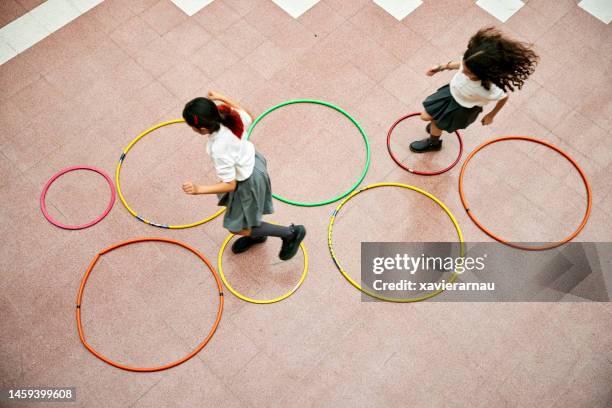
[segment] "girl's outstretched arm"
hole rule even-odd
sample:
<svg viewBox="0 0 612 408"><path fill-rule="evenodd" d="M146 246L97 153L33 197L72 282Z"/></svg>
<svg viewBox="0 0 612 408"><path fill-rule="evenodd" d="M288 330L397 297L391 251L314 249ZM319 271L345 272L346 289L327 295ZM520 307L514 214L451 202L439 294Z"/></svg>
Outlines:
<svg viewBox="0 0 612 408"><path fill-rule="evenodd" d="M498 101L497 102L494 108L482 118L481 123L484 125L488 125L492 123L496 114L498 113L507 102L509 96L507 93L506 96Z"/></svg>
<svg viewBox="0 0 612 408"><path fill-rule="evenodd" d="M205 186L201 185L197 185L191 182L185 182L182 187L185 193L193 195L200 194L210 194L225 193L230 192L235 190L237 183L235 179L230 182L219 182L215 184Z"/></svg>
<svg viewBox="0 0 612 408"><path fill-rule="evenodd" d="M461 66L461 62L454 61L450 61L446 64L439 64L430 68L426 71L426 75L428 76L432 76L436 73L447 70L453 70L457 69Z"/></svg>
<svg viewBox="0 0 612 408"><path fill-rule="evenodd" d="M208 94L208 98L214 101L216 100L221 102L235 109L237 109L245 111L251 118L252 121L254 118L251 112L248 110L242 107L232 100L225 96L221 94L214 91L209 91Z"/></svg>

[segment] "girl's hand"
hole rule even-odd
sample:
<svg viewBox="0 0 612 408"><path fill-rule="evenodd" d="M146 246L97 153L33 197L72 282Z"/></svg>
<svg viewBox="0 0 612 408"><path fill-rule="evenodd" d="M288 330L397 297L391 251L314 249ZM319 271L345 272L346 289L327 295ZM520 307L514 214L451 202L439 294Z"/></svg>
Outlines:
<svg viewBox="0 0 612 408"><path fill-rule="evenodd" d="M208 99L215 100L222 100L221 95L214 91L209 91L207 95Z"/></svg>
<svg viewBox="0 0 612 408"><path fill-rule="evenodd" d="M493 123L494 117L494 115L490 114L490 113L485 115L484 116L481 121L482 125L485 126L490 124Z"/></svg>
<svg viewBox="0 0 612 408"><path fill-rule="evenodd" d="M432 76L438 72L439 72L439 65L436 65L427 70L426 73L427 76Z"/></svg>
<svg viewBox="0 0 612 408"><path fill-rule="evenodd" d="M195 194L199 194L199 190L198 185L195 184L191 182L185 182L184 184L183 182L182 188L185 193L188 194L194 195Z"/></svg>

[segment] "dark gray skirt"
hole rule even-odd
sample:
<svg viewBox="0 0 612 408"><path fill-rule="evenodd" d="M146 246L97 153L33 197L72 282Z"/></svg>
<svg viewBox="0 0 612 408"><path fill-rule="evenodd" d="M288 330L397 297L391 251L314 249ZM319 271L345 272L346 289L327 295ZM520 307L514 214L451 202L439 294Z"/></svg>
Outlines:
<svg viewBox="0 0 612 408"><path fill-rule="evenodd" d="M457 103L451 94L449 85L445 85L437 90L435 93L427 97L423 102L424 109L434 120L437 127L447 132L453 132L458 129L464 129L474 122L483 109L479 106L475 106L471 108L464 107Z"/></svg>
<svg viewBox="0 0 612 408"><path fill-rule="evenodd" d="M254 169L250 177L245 180L237 182L236 189L231 192L218 195L219 199L218 205L226 207L223 223L223 227L234 233L260 225L264 214L272 214L274 210L272 201L271 184L266 165L266 159L256 151Z"/></svg>

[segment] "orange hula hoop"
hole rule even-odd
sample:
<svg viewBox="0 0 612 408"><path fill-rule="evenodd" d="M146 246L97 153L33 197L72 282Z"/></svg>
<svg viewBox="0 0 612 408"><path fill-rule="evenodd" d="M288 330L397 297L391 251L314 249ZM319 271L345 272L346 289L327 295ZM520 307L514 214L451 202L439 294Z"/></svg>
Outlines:
<svg viewBox="0 0 612 408"><path fill-rule="evenodd" d="M575 238L583 229L586 225L591 212L592 202L592 191L586 175L577 162L561 149L543 140L525 136L506 136L486 141L469 154L462 166L459 178L459 191L462 204L468 215L476 225L479 228L490 237L508 246L519 249L532 251L536 251L552 249L561 246ZM507 241L491 231L482 224L471 211L463 190L463 180L466 168L471 159L481 150L487 146L494 143L508 140L521 140L536 143L552 149L568 160L579 173L584 183L587 194L587 207L583 218L577 229L563 240L546 245L536 246L527 246Z"/></svg>
<svg viewBox="0 0 612 408"><path fill-rule="evenodd" d="M158 238L141 238L130 240L108 247L97 254L91 262L81 282L76 302L76 319L79 336L82 343L92 354L101 360L113 366L127 371L138 372L152 372L165 370L174 367L183 363L190 359L202 350L210 340L216 331L220 321L223 309L224 300L222 286L219 276L210 262L201 254L195 249L186 244L172 239ZM99 258L103 255L116 249L130 244L142 242L152 242L163 242L178 245L188 250L194 254L204 262L214 276L219 292L219 302L216 319L210 331L204 340L189 354L181 359L171 363L156 367L149 367L141 368L124 365L111 360L97 351L86 341L81 320L81 308L84 290L86 284L89 277Z"/></svg>

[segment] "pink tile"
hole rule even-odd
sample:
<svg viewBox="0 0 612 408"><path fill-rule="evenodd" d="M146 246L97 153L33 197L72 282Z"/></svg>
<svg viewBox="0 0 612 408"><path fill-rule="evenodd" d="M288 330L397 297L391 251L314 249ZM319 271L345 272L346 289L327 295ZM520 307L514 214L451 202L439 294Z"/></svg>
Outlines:
<svg viewBox="0 0 612 408"><path fill-rule="evenodd" d="M274 3L266 1L258 4L254 9L242 18L259 32L267 37L279 32L280 27L289 22L294 20L289 14L284 11Z"/></svg>
<svg viewBox="0 0 612 408"><path fill-rule="evenodd" d="M211 344L207 346L206 351L198 356L207 367L220 378L226 380L230 380L253 358L259 353L260 349L248 337L240 327L227 320L220 325Z"/></svg>
<svg viewBox="0 0 612 408"><path fill-rule="evenodd" d="M402 23L414 32L418 33L434 45L436 44L441 35L439 28L444 26L449 22L446 13L440 13L435 4L427 2L426 1L401 21ZM464 8L462 12L466 12Z"/></svg>
<svg viewBox="0 0 612 408"><path fill-rule="evenodd" d="M163 37L160 37L153 40L148 46L138 50L133 55L134 58L139 65L156 78L164 74L173 68L174 66L182 61L180 53L173 44Z"/></svg>
<svg viewBox="0 0 612 408"><path fill-rule="evenodd" d="M563 118L569 111L569 107L561 100L545 89L542 88L535 92L535 93L531 100L525 104L524 109L527 114L549 130L554 128Z"/></svg>
<svg viewBox="0 0 612 408"><path fill-rule="evenodd" d="M550 77L545 85L553 94L565 101L571 107L580 107L585 99L592 95L594 91L606 81L606 76L601 67L604 63L604 58L590 51L585 50L584 55L575 55L574 60L567 61L565 68L557 71ZM582 74L578 76L571 74L577 70L581 70Z"/></svg>
<svg viewBox="0 0 612 408"><path fill-rule="evenodd" d="M529 8L534 9L544 15L548 15L550 19L556 22L558 20L566 14L575 7L576 3L574 0L563 0L559 1L553 0L528 0Z"/></svg>
<svg viewBox="0 0 612 408"><path fill-rule="evenodd" d="M248 65L236 64L215 80L220 92L233 98L239 100L255 92L259 89L263 87L265 83L265 79L251 69Z"/></svg>
<svg viewBox="0 0 612 408"><path fill-rule="evenodd" d="M529 4L519 10L504 24L504 28L519 36L521 40L530 42L532 43L536 41L558 21L551 17L550 12L542 13L535 8L531 8Z"/></svg>
<svg viewBox="0 0 612 408"><path fill-rule="evenodd" d="M16 383L23 374L23 368L21 364L22 354L22 339L26 334L19 319L17 309L11 303L9 298L5 295L0 300L0 309L4 317L0 327L6 335L2 344L2 352L7 355L7 362L0 368L2 375L2 386L8 386L12 383Z"/></svg>
<svg viewBox="0 0 612 408"><path fill-rule="evenodd" d="M17 0L24 8L25 10L29 11L33 9L44 2L46 0Z"/></svg>
<svg viewBox="0 0 612 408"><path fill-rule="evenodd" d="M178 98L182 100L189 100L197 96L195 93L207 85L210 81L198 67L188 62L183 62L160 77L159 80L168 90Z"/></svg>
<svg viewBox="0 0 612 408"><path fill-rule="evenodd" d="M62 93L54 87L45 79L43 78L23 89L13 97L13 99L19 108L24 114L38 116L43 113L46 113L52 107L60 105L66 100Z"/></svg>
<svg viewBox="0 0 612 408"><path fill-rule="evenodd" d="M174 3L163 0L160 0L158 3L144 11L141 15L142 17L158 34L163 35L175 27L182 22L186 21L188 18L184 12L177 7Z"/></svg>
<svg viewBox="0 0 612 408"><path fill-rule="evenodd" d="M241 16L241 17L247 14L251 11L256 7L260 5L261 2L258 0L220 0L227 5Z"/></svg>
<svg viewBox="0 0 612 408"><path fill-rule="evenodd" d="M352 48L348 57L352 62L356 66L370 77L373 81L378 82L384 79L390 73L399 67L401 60L394 56L392 52L386 50L373 41L365 38L360 44L360 46Z"/></svg>
<svg viewBox="0 0 612 408"><path fill-rule="evenodd" d="M9 0L1 2L3 3L0 6L0 27L2 27L26 13L27 11L22 5L15 0Z"/></svg>
<svg viewBox="0 0 612 408"><path fill-rule="evenodd" d="M136 15L140 14L146 10L156 5L159 1L160 0L133 0L128 3L127 7L129 7L132 12Z"/></svg>
<svg viewBox="0 0 612 408"><path fill-rule="evenodd" d="M135 14L120 0L106 0L87 14L97 21L97 25L103 32L110 33L122 23L126 21Z"/></svg>
<svg viewBox="0 0 612 408"><path fill-rule="evenodd" d="M82 15L57 31L50 37L57 40L61 45L65 49L73 55L77 56L91 52L100 43L106 39L106 33L103 28L95 17L95 15L92 11ZM128 16L120 22L123 22L131 16Z"/></svg>
<svg viewBox="0 0 612 408"><path fill-rule="evenodd" d="M152 117L160 117L172 111L172 108L183 102L178 99L159 82L155 81L138 91L137 95L134 95L134 99L141 101L140 103L151 113ZM180 112L174 112L174 115L179 116Z"/></svg>
<svg viewBox="0 0 612 408"><path fill-rule="evenodd" d="M575 34L560 21L555 25L536 41L536 45L558 62L569 60L571 61L574 55L584 48L583 44L576 38Z"/></svg>
<svg viewBox="0 0 612 408"><path fill-rule="evenodd" d="M202 28L193 20L185 20L165 34L164 37L174 46L177 51L186 57L194 56L198 50L204 45L210 42L213 38L209 33Z"/></svg>
<svg viewBox="0 0 612 408"><path fill-rule="evenodd" d="M21 172L17 168L12 161L2 154L0 154L0 169L4 177L0 182L0 188L8 184L10 179L17 179L21 177Z"/></svg>
<svg viewBox="0 0 612 408"><path fill-rule="evenodd" d="M310 31L315 34L316 37L321 38L325 37L336 30L345 20L344 16L326 3L324 2L319 2L298 18L299 22Z"/></svg>
<svg viewBox="0 0 612 408"><path fill-rule="evenodd" d="M221 33L217 35L218 40L233 51L237 56L245 56L260 45L265 41L265 37L248 23L241 19L225 30Z"/></svg>
<svg viewBox="0 0 612 408"><path fill-rule="evenodd" d="M609 138L606 131L587 118L577 112L573 111L566 116L553 130L553 133L565 142L595 160L602 166L607 166L612 158L608 157L611 149L607 148ZM596 145L602 148L593 150L592 145Z"/></svg>
<svg viewBox="0 0 612 408"><path fill-rule="evenodd" d="M266 41L243 60L248 64L263 77L269 80L273 77L276 72L285 66L290 59L290 56L280 47L279 47L270 41Z"/></svg>
<svg viewBox="0 0 612 408"><path fill-rule="evenodd" d="M112 71L108 70L100 74L98 78L100 83L106 85L108 89L113 89L118 91L121 95L128 96L149 84L153 81L153 77L140 66L132 60L127 60L122 64L117 65Z"/></svg>
<svg viewBox="0 0 612 408"><path fill-rule="evenodd" d="M437 38L430 40L434 45L450 55L462 56L466 49L470 37L483 27L497 26L499 21L490 14L474 4L470 7L468 12L459 16L454 20L451 28L443 33Z"/></svg>
<svg viewBox="0 0 612 408"><path fill-rule="evenodd" d="M47 155L51 153L63 143L59 135L42 133L39 129L26 129L11 139L11 141L3 148L3 154L10 159L17 168L22 171L26 171Z"/></svg>
<svg viewBox="0 0 612 408"><path fill-rule="evenodd" d="M251 360L228 387L238 398L244 401L248 401L254 407L261 407L268 406L271 402L278 401L280 393L295 381L285 376L283 370L278 368L272 369L275 365L274 360L263 353L259 353L255 358ZM265 380L260 376L252 374L264 368L268 371L274 380ZM239 388L237 384L241 384Z"/></svg>
<svg viewBox="0 0 612 408"><path fill-rule="evenodd" d="M589 44L593 49L597 49L605 43L610 43L609 31L609 27L598 19L580 7L573 7L559 20L559 24L563 26L567 30L574 35L575 40L583 44Z"/></svg>
<svg viewBox="0 0 612 408"><path fill-rule="evenodd" d="M203 400L215 405L236 408L245 404L227 390L225 384L207 368L206 364L195 360L179 367L166 375L140 398L133 403L134 407L139 408L150 406L169 407L178 402L184 406L197 405ZM201 384L207 384L206 389L201 388ZM205 351L197 355L206 354Z"/></svg>
<svg viewBox="0 0 612 408"><path fill-rule="evenodd" d="M583 101L582 106L578 107L579 112L592 120L601 127L609 131L612 130L612 102L608 96L609 90L607 87L598 87Z"/></svg>
<svg viewBox="0 0 612 408"><path fill-rule="evenodd" d="M324 3L328 5L335 10L340 14L346 18L348 18L358 13L368 2L368 0L357 0L347 3L341 0L324 0Z"/></svg>
<svg viewBox="0 0 612 408"><path fill-rule="evenodd" d="M42 75L45 75L55 68L72 62L75 55L75 50L66 46L58 40L56 36L52 35L44 39L32 47L26 50L21 54L26 61L31 65L37 68Z"/></svg>
<svg viewBox="0 0 612 408"><path fill-rule="evenodd" d="M159 38L159 35L139 16L134 16L123 23L115 30L110 35L111 39L121 47L125 51L131 55L137 53L140 49L145 48L153 41Z"/></svg>
<svg viewBox="0 0 612 408"><path fill-rule="evenodd" d="M252 94L245 97L241 102L252 111L255 116L257 116L271 106L278 104L287 100L299 98L300 94L297 90L291 88L272 81L269 82Z"/></svg>
<svg viewBox="0 0 612 408"><path fill-rule="evenodd" d="M268 38L276 45L288 53L296 57L301 55L313 46L318 41L318 37L306 28L296 20L292 20L281 25L277 33L268 35Z"/></svg>
<svg viewBox="0 0 612 408"><path fill-rule="evenodd" d="M215 79L236 63L240 59L231 49L220 42L215 38L212 39L190 57L190 61L203 71L209 78Z"/></svg>
<svg viewBox="0 0 612 408"><path fill-rule="evenodd" d="M103 40L95 46L90 54L86 58L94 67L94 72L98 73L110 71L113 68L126 62L132 62L127 53L111 40Z"/></svg>
<svg viewBox="0 0 612 408"><path fill-rule="evenodd" d="M31 65L23 55L19 55L2 65L2 69L0 71L0 87L3 91L0 97L3 101L36 81L40 78L39 70L34 66Z"/></svg>
<svg viewBox="0 0 612 408"><path fill-rule="evenodd" d="M415 72L404 64L402 64L382 80L381 84L385 89L396 97L405 104L409 106L415 106L417 97L429 87L430 87L428 79L424 74L420 74Z"/></svg>
<svg viewBox="0 0 612 408"><path fill-rule="evenodd" d="M240 20L240 15L226 4L221 1L214 1L205 7L193 16L193 19L207 31L216 35L221 33L237 21Z"/></svg>
<svg viewBox="0 0 612 408"><path fill-rule="evenodd" d="M420 46L422 38L413 31L401 23L381 8L375 4L371 3L362 8L357 14L350 19L350 22L370 37L374 39L382 46L399 58L406 61Z"/></svg>
<svg viewBox="0 0 612 408"><path fill-rule="evenodd" d="M81 138L77 140L71 140L56 150L52 152L42 160L28 170L25 174L36 186L42 187L47 180L56 172L72 165L88 165L101 168L109 174L112 174L120 153L122 146L116 146L111 144L106 138L102 128L94 125L80 133ZM84 171L80 172L91 178L97 177L92 173ZM103 196L102 202L106 203L107 197Z"/></svg>
<svg viewBox="0 0 612 408"><path fill-rule="evenodd" d="M27 127L29 126L31 118L20 110L16 101L10 100L0 103L0 110L3 114L0 114L0 127L4 130L0 136L0 145L4 146L7 142Z"/></svg>

